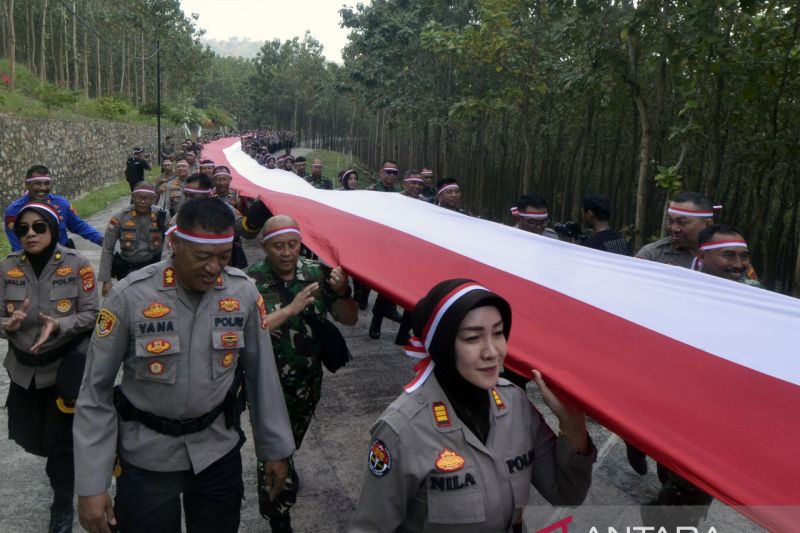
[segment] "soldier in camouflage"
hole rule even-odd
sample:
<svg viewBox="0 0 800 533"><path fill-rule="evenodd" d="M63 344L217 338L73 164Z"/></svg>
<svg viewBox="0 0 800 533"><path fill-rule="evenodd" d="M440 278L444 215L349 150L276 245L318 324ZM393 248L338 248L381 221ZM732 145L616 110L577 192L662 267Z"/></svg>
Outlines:
<svg viewBox="0 0 800 533"><path fill-rule="evenodd" d="M329 270L319 262L299 257L302 240L297 222L289 216L273 216L264 225L262 246L266 254L265 259L247 269L264 299L268 313L267 317L279 375L296 445L299 449L320 397L323 372L320 359L321 345L302 316L310 313L322 319L330 312L335 320L346 325L354 325L358 317L357 303L351 297L347 274L340 266ZM269 499L263 462L259 462L257 469L260 514L269 520L273 532L292 532L289 511L296 500L299 480L292 461L282 495L275 499Z"/></svg>
<svg viewBox="0 0 800 533"><path fill-rule="evenodd" d="M396 162L392 160L385 160L382 164L379 173L379 177L380 181L369 186L365 189L367 190L383 192L400 192L400 188L395 185L399 172L398 166Z"/></svg>

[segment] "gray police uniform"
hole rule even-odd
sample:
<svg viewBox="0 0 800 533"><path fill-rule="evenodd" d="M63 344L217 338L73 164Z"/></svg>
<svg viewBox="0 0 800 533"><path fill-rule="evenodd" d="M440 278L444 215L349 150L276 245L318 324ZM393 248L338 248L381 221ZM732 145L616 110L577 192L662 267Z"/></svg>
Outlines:
<svg viewBox="0 0 800 533"><path fill-rule="evenodd" d="M168 217L168 213L156 206L151 206L151 211L149 215L137 215L135 209L129 207L111 217L103 239L100 266L98 274L98 282L104 282L112 280L112 268L114 260L114 251L118 241L120 249L119 256L130 270L135 270L160 259L162 245ZM114 272L121 278L129 272Z"/></svg>
<svg viewBox="0 0 800 533"><path fill-rule="evenodd" d="M673 245L673 240L671 236L668 236L642 247L638 252L635 257L665 264L677 266L685 268L691 268L694 256L689 250L676 249Z"/></svg>
<svg viewBox="0 0 800 533"><path fill-rule="evenodd" d="M76 413L74 430L76 471L75 490L80 495L96 495L107 489L117 451L123 461L149 471L164 472L192 470L196 475L233 450L241 440L237 427L227 427L224 416L219 416L206 429L176 437L157 432L137 421L120 421L112 400L112 392L118 369L123 366L120 391L135 408L172 420L200 418L222 404L234 380L237 365L243 366L257 458L265 460L279 460L290 456L295 447L270 342L264 303L251 280L239 270L226 267L214 288L198 295L199 302L179 286L171 261L164 261L135 272L114 287L100 312L90 346Z"/></svg>
<svg viewBox="0 0 800 533"><path fill-rule="evenodd" d="M164 192L160 204L161 207L169 211L172 215L177 214L178 210L185 200L183 190L185 182L176 177L166 183Z"/></svg>
<svg viewBox="0 0 800 533"><path fill-rule="evenodd" d="M367 472L352 526L350 532L488 532L511 531L513 524L520 524L532 483L550 503L561 505L577 505L583 501L589 489L596 449L584 457L569 447L563 439L557 439L521 389L501 378L492 392L490 431L485 445L457 418L453 407L432 374L423 385L411 394L405 393L392 403L373 426Z"/></svg>
<svg viewBox="0 0 800 533"><path fill-rule="evenodd" d="M0 287L0 299L3 303L2 316L9 317L14 310L21 307L25 299L30 299L27 315L17 332L7 332L0 328L0 336L9 339L9 351L4 363L12 381L23 388L28 388L33 380L38 390L55 384L60 358L44 366L25 364L20 359L27 359L24 355L16 356L17 351L27 352L38 339L41 329L40 312L59 320L59 331L48 339L40 348L38 357L58 349L81 333L91 330L98 311L98 298L93 268L85 258L73 250L56 245L51 258L38 279L35 274L25 252L21 250L10 254L0 265L4 281ZM80 345L85 347L87 340Z"/></svg>

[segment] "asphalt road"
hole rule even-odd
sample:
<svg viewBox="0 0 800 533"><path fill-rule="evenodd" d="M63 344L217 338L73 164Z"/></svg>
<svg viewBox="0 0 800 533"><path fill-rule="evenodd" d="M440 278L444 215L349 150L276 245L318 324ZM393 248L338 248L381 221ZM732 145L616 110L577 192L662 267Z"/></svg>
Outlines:
<svg viewBox="0 0 800 533"><path fill-rule="evenodd" d="M335 374L326 373L322 397L315 418L295 459L301 482L300 494L292 515L296 532L335 533L346 531L357 502L366 465L370 425L399 393L412 376L412 363L392 341L397 330L397 324L385 321L382 338L374 341L367 336L369 311L361 311L358 325L352 327L340 326L353 354L353 361ZM577 509L553 508L534 491L524 517L528 530L535 531L566 517L574 517L568 531L589 531L593 525L605 532L612 525L619 531L638 525L638 504L652 499L660 488L655 475L655 464L649 459L650 472L641 478L626 463L624 443L616 436L590 419L590 433L599 451L592 486L585 505ZM0 533L46 531L51 493L44 471L44 460L27 454L7 438L7 417L4 409L0 412ZM259 515L256 494L255 462L252 441L249 437L243 452L246 491L240 532L269 531L269 527ZM738 513L718 502L714 502L706 520L700 524L698 531L707 532L712 526L716 532L763 531ZM125 206L128 200L120 200L88 221L102 232L112 213ZM99 247L76 237L78 247L95 265L99 265ZM552 427L557 427L533 386L529 386L529 393ZM256 243L246 245L251 263L263 256ZM0 374L0 396L6 397L9 383L7 373ZM82 531L76 520L76 531Z"/></svg>

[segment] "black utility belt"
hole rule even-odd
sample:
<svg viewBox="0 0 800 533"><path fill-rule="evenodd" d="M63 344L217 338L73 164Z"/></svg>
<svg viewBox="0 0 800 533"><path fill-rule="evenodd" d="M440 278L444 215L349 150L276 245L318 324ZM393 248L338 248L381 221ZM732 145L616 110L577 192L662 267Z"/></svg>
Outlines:
<svg viewBox="0 0 800 533"><path fill-rule="evenodd" d="M44 367L62 358L70 347L65 346L40 355L22 351L17 348L13 348L15 357L22 365L32 367Z"/></svg>
<svg viewBox="0 0 800 533"><path fill-rule="evenodd" d="M131 403L121 390L120 386L114 387L113 403L121 419L126 422L133 421L138 422L152 430L168 436L177 437L202 431L210 427L221 414L225 414L226 427L240 427L240 417L245 405L244 390L240 391L243 379L241 370L237 368L237 375L223 402L207 413L195 418L179 420L166 418L140 409Z"/></svg>

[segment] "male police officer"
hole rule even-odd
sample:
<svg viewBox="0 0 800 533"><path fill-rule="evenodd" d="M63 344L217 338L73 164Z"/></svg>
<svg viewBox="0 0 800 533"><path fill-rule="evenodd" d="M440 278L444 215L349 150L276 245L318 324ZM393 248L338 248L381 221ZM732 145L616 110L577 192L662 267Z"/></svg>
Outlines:
<svg viewBox="0 0 800 533"><path fill-rule="evenodd" d="M144 182L139 182L134 189L131 196L133 208L128 207L112 216L104 236L98 279L102 284L102 295L106 297L112 286L112 277L120 281L131 272L160 260L165 231L168 220L168 212L153 205L156 195L155 186ZM121 252L115 253L115 246L119 240Z"/></svg>
<svg viewBox="0 0 800 533"><path fill-rule="evenodd" d="M713 223L713 204L701 194L693 192L686 192L678 195L671 201L667 210L666 224L668 232L668 236L642 247L635 257L686 268L691 267L698 244L699 233L706 227Z"/></svg>
<svg viewBox="0 0 800 533"><path fill-rule="evenodd" d="M240 449L244 437L239 426L241 380L244 375L257 457L265 462L266 480L274 498L282 490L294 444L268 335L267 314L262 297L244 273L226 266L230 257L234 220L231 209L217 199L190 200L179 211L176 230L171 234L174 259L143 268L114 286L100 312L90 346L74 424L76 479L81 524L90 532L107 532L117 521L122 530L135 532L180 531L182 493L187 531L237 532L243 491ZM119 457L116 504L113 510L107 490L117 453ZM121 386L113 387L120 365L123 369Z"/></svg>
<svg viewBox="0 0 800 533"><path fill-rule="evenodd" d="M14 233L13 228L17 215L22 207L31 202L39 202L48 204L55 209L59 218L59 229L58 244L74 249L74 245L67 235L67 229L98 245L102 244L102 235L90 225L79 217L66 198L50 193L52 181L48 168L42 165L33 165L26 173L25 185L28 192L7 206L5 213L5 227L7 237L13 252L22 249L20 241Z"/></svg>
<svg viewBox="0 0 800 533"><path fill-rule="evenodd" d="M354 325L358 318L357 303L350 296L347 275L341 267L333 268L327 278L320 262L300 257L302 237L296 221L289 216L273 216L264 225L262 246L266 254L266 259L246 271L255 280L257 288L263 296L269 313L267 320L272 337L275 356L286 403L289 411L296 447L300 446L320 398L323 373L320 360L321 339L316 338L304 316L312 315L317 319L324 319L329 311L335 320L346 325ZM284 494L278 500L267 498L263 462L258 465L259 506L262 516L269 519L273 533L291 532L289 509L295 503L299 480L293 464L290 460L290 473Z"/></svg>
<svg viewBox="0 0 800 533"><path fill-rule="evenodd" d="M763 288L762 284L756 279L750 261L750 254L747 242L739 231L727 224L711 224L701 231L698 237L698 245L696 268L711 275L757 287Z"/></svg>
<svg viewBox="0 0 800 533"><path fill-rule="evenodd" d="M176 176L166 183L164 193L161 199L160 206L169 211L171 216L176 215L184 199L183 189L189 174L190 166L187 160L179 157L175 162L175 170Z"/></svg>

